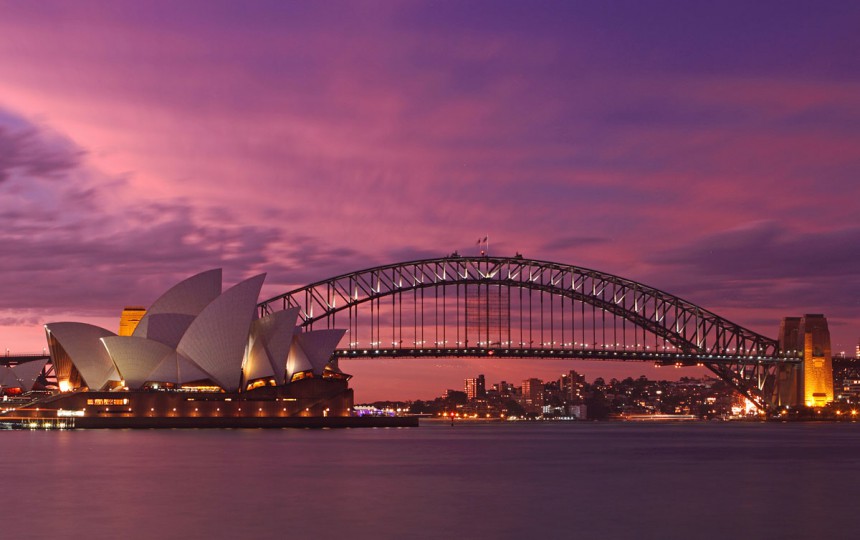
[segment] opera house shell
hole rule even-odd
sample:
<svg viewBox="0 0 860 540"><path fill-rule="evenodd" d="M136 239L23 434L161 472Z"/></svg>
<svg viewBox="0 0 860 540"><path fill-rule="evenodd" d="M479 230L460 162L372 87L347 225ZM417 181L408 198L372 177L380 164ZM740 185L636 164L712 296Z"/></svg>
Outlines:
<svg viewBox="0 0 860 540"><path fill-rule="evenodd" d="M341 373L328 359L346 331L331 330L296 332L298 308L273 313L262 318L256 318L257 300L266 274L261 274L240 282L222 293L222 270L216 269L198 274L177 284L157 299L145 313L130 336L120 336L97 326L72 322L49 323L45 326L51 355L60 385L65 389L86 387L91 390L102 390L119 387L135 390L154 385L183 385L199 383L229 392L244 391L255 380L273 381L278 385L288 384L297 378L335 376Z"/></svg>
<svg viewBox="0 0 860 540"><path fill-rule="evenodd" d="M215 269L192 276L163 293L147 310L136 308L142 315L131 331L123 322L120 336L101 327L75 322L58 322L45 325L49 351L60 391L28 409L32 416L44 416L46 410L55 411L57 415L75 417L80 424L94 418L100 420L91 427L169 427L284 426L283 418L342 418L351 416L353 395L347 384L348 378L330 358L346 330L305 331L297 325L298 307L258 317L256 304L266 274L251 277L222 292L222 271Z"/></svg>
<svg viewBox="0 0 860 540"><path fill-rule="evenodd" d="M9 389L25 392L32 390L40 375L47 360L23 363L13 366L0 366L0 388Z"/></svg>

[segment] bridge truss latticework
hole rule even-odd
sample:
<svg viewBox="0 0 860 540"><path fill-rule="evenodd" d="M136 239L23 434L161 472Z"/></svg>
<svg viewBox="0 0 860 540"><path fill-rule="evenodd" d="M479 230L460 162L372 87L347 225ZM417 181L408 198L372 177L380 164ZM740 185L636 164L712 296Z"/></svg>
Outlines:
<svg viewBox="0 0 860 540"><path fill-rule="evenodd" d="M641 283L581 267L521 258L455 256L381 266L343 275L308 285L260 303L261 315L297 306L300 311L300 324L307 328L347 328L348 344L336 353L345 358L378 357L495 356L653 361L662 365L704 365L759 406L766 407L772 393L777 365L799 361L781 355L777 342L725 319L688 301Z"/></svg>

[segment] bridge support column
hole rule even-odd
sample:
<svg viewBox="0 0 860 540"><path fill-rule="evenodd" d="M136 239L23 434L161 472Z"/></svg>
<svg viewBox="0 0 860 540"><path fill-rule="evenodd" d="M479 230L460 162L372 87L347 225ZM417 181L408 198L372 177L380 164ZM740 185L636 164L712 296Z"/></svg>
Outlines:
<svg viewBox="0 0 860 540"><path fill-rule="evenodd" d="M796 407L802 405L801 382L802 372L801 374L802 366L798 365L779 365L776 371L776 381L773 404L777 406L785 406Z"/></svg>
<svg viewBox="0 0 860 540"><path fill-rule="evenodd" d="M777 406L799 406L822 407L834 400L832 359L829 330L825 316L818 314L808 314L802 317L785 317L781 324L779 337L780 349L789 356L800 356L803 362L798 366L780 366L777 372L777 381L775 389L774 401Z"/></svg>
<svg viewBox="0 0 860 540"><path fill-rule="evenodd" d="M773 405L780 406L796 407L803 404L802 377L802 365L793 364L791 365L778 365L776 372L776 383L774 388ZM787 356L799 356L798 344L800 323L800 317L786 317L781 321L778 341L780 350Z"/></svg>
<svg viewBox="0 0 860 540"><path fill-rule="evenodd" d="M801 320L800 330L803 337L803 350L804 354L803 371L804 403L808 406L821 407L834 400L832 356L829 329L824 315L805 315Z"/></svg>

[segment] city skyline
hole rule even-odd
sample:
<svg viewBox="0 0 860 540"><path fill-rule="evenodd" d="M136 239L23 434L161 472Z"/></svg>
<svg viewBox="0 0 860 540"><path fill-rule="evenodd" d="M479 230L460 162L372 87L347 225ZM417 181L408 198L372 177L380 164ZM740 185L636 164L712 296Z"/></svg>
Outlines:
<svg viewBox="0 0 860 540"><path fill-rule="evenodd" d="M45 348L44 322L62 320L85 321L115 330L125 305L148 306L166 285L208 268L223 267L228 284L267 271L262 299L348 271L417 258L477 253L476 239L489 236L491 254L524 256L593 268L664 289L774 339L782 317L823 312L830 325L834 354L853 352L860 337L860 217L860 161L860 58L855 55L860 7L851 2L665 3L526 4L518 2L428 3L130 3L48 2L37 5L0 3L0 208L3 257L0 345L14 352L37 352ZM651 374L649 365L585 362L439 359L344 362L360 400L420 397L474 372L511 381L524 371L543 378L572 369L593 377Z"/></svg>

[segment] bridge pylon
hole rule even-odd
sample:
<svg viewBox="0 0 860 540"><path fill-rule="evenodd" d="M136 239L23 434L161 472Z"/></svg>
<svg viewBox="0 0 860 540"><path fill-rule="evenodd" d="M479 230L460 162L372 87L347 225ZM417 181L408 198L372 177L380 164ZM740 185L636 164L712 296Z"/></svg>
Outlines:
<svg viewBox="0 0 860 540"><path fill-rule="evenodd" d="M773 403L778 406L798 406L821 407L833 401L834 397L832 355L829 330L826 318L821 314L807 314L802 317L787 317L782 320L780 328L779 343L780 348L785 354L802 358L801 364L785 364L778 367Z"/></svg>

